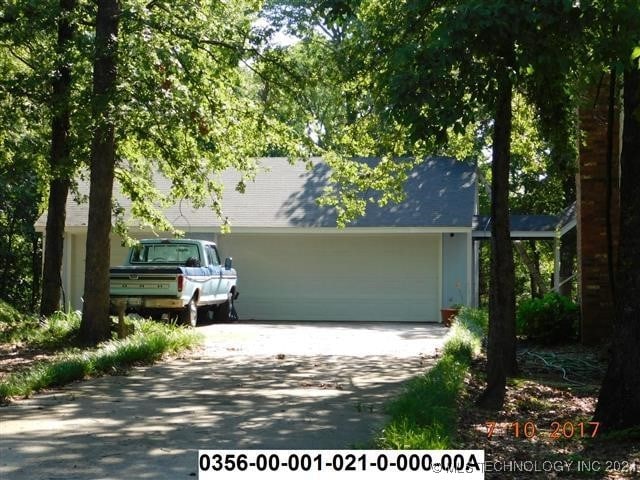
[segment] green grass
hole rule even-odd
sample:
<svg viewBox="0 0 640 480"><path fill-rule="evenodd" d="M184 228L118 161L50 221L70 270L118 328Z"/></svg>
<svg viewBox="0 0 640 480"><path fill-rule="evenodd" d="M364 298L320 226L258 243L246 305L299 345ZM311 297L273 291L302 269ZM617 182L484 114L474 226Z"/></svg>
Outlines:
<svg viewBox="0 0 640 480"><path fill-rule="evenodd" d="M552 404L547 401L531 397L533 398L527 398L517 399L515 403L518 409L519 410L527 412L541 412L549 410L552 408Z"/></svg>
<svg viewBox="0 0 640 480"><path fill-rule="evenodd" d="M481 340L486 328L486 313L476 310L463 308L449 333L444 347L443 354L434 367L424 374L411 380L402 394L388 405L388 412L391 416L391 420L382 431L376 442L378 447L384 449L446 449L452 447L457 423L457 409L458 399L464 387L464 380L473 357L479 353L481 346Z"/></svg>
<svg viewBox="0 0 640 480"><path fill-rule="evenodd" d="M68 314L58 312L46 319L40 319L33 315L26 315L19 312L5 302L0 301L0 343L25 344L35 347L50 349L58 349L73 342L80 323L80 315L74 312Z"/></svg>
<svg viewBox="0 0 640 480"><path fill-rule="evenodd" d="M194 330L146 320L130 320L135 326L135 333L122 340L114 339L103 343L95 349L87 350L72 349L62 352L52 360L35 364L25 371L10 375L0 383L0 401L5 402L12 397L26 397L39 390L62 385L89 377L121 372L134 365L152 363L166 354L175 353L193 347L201 342L201 335Z"/></svg>

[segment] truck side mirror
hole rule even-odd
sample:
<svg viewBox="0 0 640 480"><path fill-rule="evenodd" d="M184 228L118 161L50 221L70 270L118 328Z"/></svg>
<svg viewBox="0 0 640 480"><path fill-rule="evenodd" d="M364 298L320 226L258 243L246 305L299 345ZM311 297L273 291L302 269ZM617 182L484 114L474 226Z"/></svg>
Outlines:
<svg viewBox="0 0 640 480"><path fill-rule="evenodd" d="M227 257L225 260L224 268L227 270L230 270L232 267L232 259L231 257Z"/></svg>

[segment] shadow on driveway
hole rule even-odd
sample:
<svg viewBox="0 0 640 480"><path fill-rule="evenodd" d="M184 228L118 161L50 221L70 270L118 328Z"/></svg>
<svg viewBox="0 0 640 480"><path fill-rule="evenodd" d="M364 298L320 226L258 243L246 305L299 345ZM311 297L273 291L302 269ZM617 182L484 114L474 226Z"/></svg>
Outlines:
<svg viewBox="0 0 640 480"><path fill-rule="evenodd" d="M196 355L149 367L134 369L128 376L106 377L83 382L0 409L0 478L23 479L138 478L169 479L194 478L197 449L336 449L367 445L384 422L383 404L400 390L403 382L429 367L435 347L441 343L443 330L436 326L431 340L421 340L398 326L390 330L381 327L372 338L369 330L333 325L338 329L306 325L281 329L271 324L249 325L208 325L201 329L207 337L207 347ZM300 354L301 345L313 343L316 349L327 348L337 333L343 345L361 353L376 346L358 346L361 342L388 338L399 345L378 345L383 355L319 354ZM422 354L394 355L385 353L419 341L429 346ZM259 350L253 355L245 354L251 347Z"/></svg>

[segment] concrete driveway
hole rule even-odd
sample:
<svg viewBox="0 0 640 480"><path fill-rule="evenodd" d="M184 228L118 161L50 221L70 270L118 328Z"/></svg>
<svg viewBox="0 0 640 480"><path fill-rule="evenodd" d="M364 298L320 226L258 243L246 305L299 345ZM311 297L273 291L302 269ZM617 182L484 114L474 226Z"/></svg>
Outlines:
<svg viewBox="0 0 640 480"><path fill-rule="evenodd" d="M425 324L239 323L197 327L207 338L204 349L187 357L174 359L154 366L133 369L127 376L105 377L78 383L0 409L0 479L192 479L197 472L196 455L198 449L338 449L367 445L384 422L383 404L401 389L403 382L429 368L446 332L442 326Z"/></svg>

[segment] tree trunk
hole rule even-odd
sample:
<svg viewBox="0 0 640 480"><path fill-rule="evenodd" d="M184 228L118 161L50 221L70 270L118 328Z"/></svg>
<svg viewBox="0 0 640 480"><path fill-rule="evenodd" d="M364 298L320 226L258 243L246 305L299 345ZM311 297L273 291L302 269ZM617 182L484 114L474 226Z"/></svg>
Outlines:
<svg viewBox="0 0 640 480"><path fill-rule="evenodd" d="M560 284L559 293L564 296L571 298L573 293L573 280L567 280L574 275L575 267L575 260L577 252L577 236L575 228L561 238L560 249L560 259L559 274Z"/></svg>
<svg viewBox="0 0 640 480"><path fill-rule="evenodd" d="M40 284L42 260L41 253L40 236L36 234L32 239L32 258L31 256L32 264L32 282L30 306L30 312L35 312L40 292Z"/></svg>
<svg viewBox="0 0 640 480"><path fill-rule="evenodd" d="M50 181L50 190L48 203L43 272L42 287L42 296L40 310L41 315L48 316L60 309L61 292L62 288L61 271L63 256L64 234L66 214L66 203L69 186L69 179L61 178L55 178Z"/></svg>
<svg viewBox="0 0 640 480"><path fill-rule="evenodd" d="M640 72L637 59L634 67L624 75L624 120L620 170L621 174L620 189L620 235L616 276L615 313L610 360L600 392L594 419L601 422L603 430L622 429L640 426L640 351L637 346L640 341L640 254L640 182L640 121L637 117L640 113Z"/></svg>
<svg viewBox="0 0 640 480"><path fill-rule="evenodd" d="M493 138L492 169L492 192L491 213L492 219L491 244L491 260L489 310L490 315L487 352L487 387L478 400L478 406L494 410L500 409L504 402L507 375L517 370L515 336L515 276L512 245L510 235L508 194L509 194L510 141L512 122L512 86L507 69L504 65L498 76L498 89Z"/></svg>
<svg viewBox="0 0 640 480"><path fill-rule="evenodd" d="M531 244L533 255L530 255L525 244L520 241L516 241L514 244L518 253L530 276L531 290L531 294L532 298L538 298L544 295L548 290L540 271L540 256L538 251L536 250L535 243Z"/></svg>
<svg viewBox="0 0 640 480"><path fill-rule="evenodd" d="M4 264L0 276L0 292L7 292L9 282L14 281L10 272L15 269L16 256L13 251L15 228L18 221L15 214L12 214L9 221L9 225L7 226L6 241L6 246L3 246L0 242L0 247L7 252L3 259Z"/></svg>
<svg viewBox="0 0 640 480"><path fill-rule="evenodd" d="M68 59L68 50L74 34L74 27L69 17L76 6L76 0L60 0L60 17L58 23L57 45L58 69L52 83L52 97L51 101L52 111L51 148L49 162L51 178L49 188L48 211L45 238L45 246L40 315L48 316L60 309L60 302L62 285L60 272L63 258L63 248L66 211L66 204L72 171L69 143L70 114L71 69Z"/></svg>
<svg viewBox="0 0 640 480"><path fill-rule="evenodd" d="M117 49L120 8L118 0L99 0L96 21L95 56L93 78L93 117L96 124L92 141L88 230L87 236L83 315L80 330L81 341L92 344L108 339L110 335L109 298L109 285L111 209L115 162L115 140L113 110L117 73Z"/></svg>

